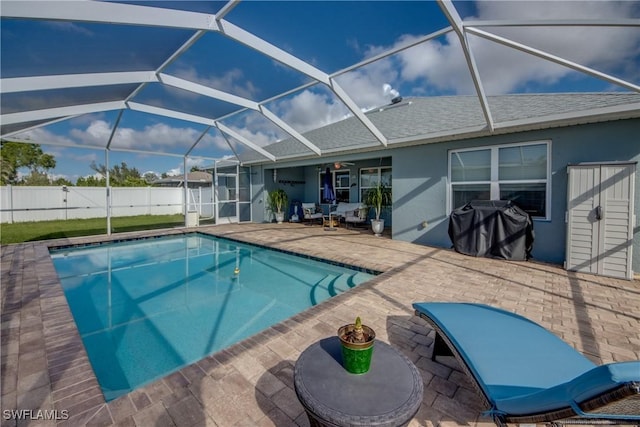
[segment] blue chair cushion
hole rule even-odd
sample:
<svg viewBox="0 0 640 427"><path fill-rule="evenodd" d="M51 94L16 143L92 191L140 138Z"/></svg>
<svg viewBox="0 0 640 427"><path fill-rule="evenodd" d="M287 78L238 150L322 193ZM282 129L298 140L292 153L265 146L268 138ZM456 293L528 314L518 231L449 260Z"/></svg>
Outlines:
<svg viewBox="0 0 640 427"><path fill-rule="evenodd" d="M596 365L559 338L541 326L519 315L497 308L479 304L463 303L436 303L415 303L412 307L428 316L442 331L457 349L487 397L493 404L549 389L568 382L592 370Z"/></svg>
<svg viewBox="0 0 640 427"><path fill-rule="evenodd" d="M527 395L510 398L499 399L495 401L495 408L499 411L512 415L521 415L551 411L570 406L574 403L582 402L598 396L607 391L611 390L624 383L640 381L640 361L630 361L598 366L566 383Z"/></svg>

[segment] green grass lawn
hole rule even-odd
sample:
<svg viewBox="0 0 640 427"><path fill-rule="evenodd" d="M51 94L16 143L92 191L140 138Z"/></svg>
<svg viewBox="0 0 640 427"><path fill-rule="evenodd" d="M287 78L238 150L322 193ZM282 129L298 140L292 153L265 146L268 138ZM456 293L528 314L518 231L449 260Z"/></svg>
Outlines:
<svg viewBox="0 0 640 427"><path fill-rule="evenodd" d="M51 239L92 235L107 233L107 223L106 218L93 218L89 219L60 220L33 222L26 222L0 225L0 244L4 245L8 244ZM174 227L184 225L184 217L181 213L174 215L150 215L123 217L115 217L111 218L112 232L114 233Z"/></svg>

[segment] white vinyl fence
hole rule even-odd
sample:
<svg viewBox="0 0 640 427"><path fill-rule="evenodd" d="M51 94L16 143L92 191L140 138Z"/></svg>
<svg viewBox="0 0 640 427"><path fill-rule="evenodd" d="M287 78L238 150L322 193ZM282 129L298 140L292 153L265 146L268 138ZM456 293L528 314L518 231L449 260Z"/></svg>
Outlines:
<svg viewBox="0 0 640 427"><path fill-rule="evenodd" d="M87 218L106 217L107 192L104 187L47 186L43 187L15 186L2 186L0 190L0 223ZM184 189L180 188L145 187L111 187L111 213L112 217L123 216L181 214L183 210Z"/></svg>

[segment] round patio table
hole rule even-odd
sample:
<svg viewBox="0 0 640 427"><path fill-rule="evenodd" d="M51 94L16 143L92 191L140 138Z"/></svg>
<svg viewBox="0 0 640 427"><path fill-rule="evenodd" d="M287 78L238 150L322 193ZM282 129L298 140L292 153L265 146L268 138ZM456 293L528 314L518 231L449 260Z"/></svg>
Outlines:
<svg viewBox="0 0 640 427"><path fill-rule="evenodd" d="M374 426L386 427L406 425L419 410L423 396L423 386L422 379L415 365L406 357L384 342L375 341L370 371L361 375L349 374L342 366L341 345L337 336L318 341L303 351L296 363L294 370L294 383L296 393L308 416L311 426Z"/></svg>

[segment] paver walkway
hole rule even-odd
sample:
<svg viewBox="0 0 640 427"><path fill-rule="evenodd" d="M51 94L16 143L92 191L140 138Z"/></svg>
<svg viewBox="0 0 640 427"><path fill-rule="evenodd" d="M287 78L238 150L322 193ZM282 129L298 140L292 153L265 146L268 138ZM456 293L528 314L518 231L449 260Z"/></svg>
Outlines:
<svg viewBox="0 0 640 427"><path fill-rule="evenodd" d="M293 390L292 369L299 354L314 341L335 334L338 327L361 315L376 331L378 337L406 354L419 367L425 386L423 405L410 425L493 425L481 415L480 402L454 360L430 361L433 332L412 313L411 304L416 301L470 301L494 305L522 314L550 329L597 363L640 359L640 281L626 281L568 272L556 266L532 262L509 262L463 256L451 251L374 237L368 233L340 229L329 234L320 227L294 224L244 224L199 228L200 231L384 271L372 281L310 309L259 334L107 404L103 398L81 342L48 253L48 245L123 238L119 235L11 245L2 248L1 385L2 426L28 425L213 426L305 426L309 424ZM37 410L58 411L48 413L70 419L18 421L6 418L7 410L33 410L32 416L47 414ZM159 234L155 231L125 236ZM179 233L185 230L170 230L165 233Z"/></svg>

